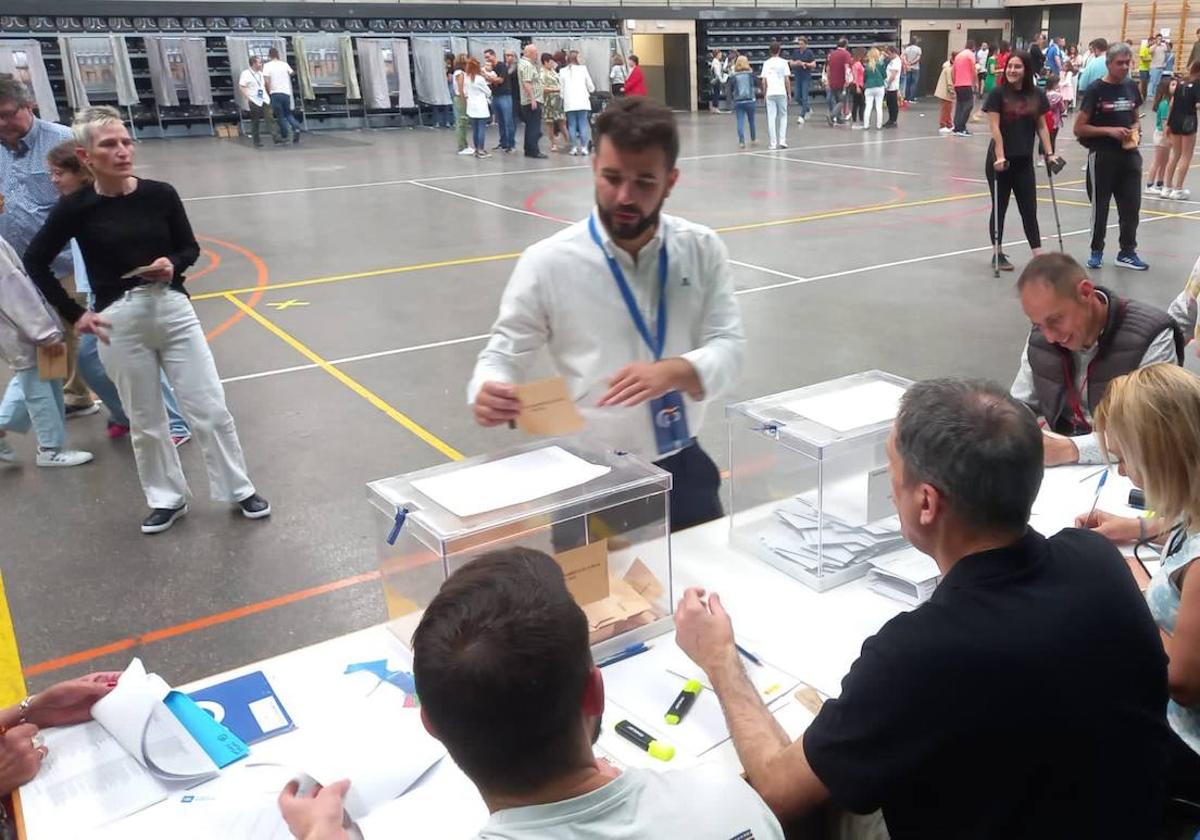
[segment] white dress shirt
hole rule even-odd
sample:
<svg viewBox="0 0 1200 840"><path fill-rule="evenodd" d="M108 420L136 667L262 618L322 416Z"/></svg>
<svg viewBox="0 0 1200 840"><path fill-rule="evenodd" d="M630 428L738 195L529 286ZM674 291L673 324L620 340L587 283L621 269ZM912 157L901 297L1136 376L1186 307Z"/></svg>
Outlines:
<svg viewBox="0 0 1200 840"><path fill-rule="evenodd" d="M657 450L648 402L632 407L595 407L616 372L630 363L655 360L635 326L601 248L592 240L587 218L525 250L515 268L504 293L488 345L480 352L466 396L471 404L485 381L516 382L524 380L539 351L546 347L555 371L565 378L568 389L588 424L585 434L610 447L630 451L652 461L671 455ZM663 213L656 235L641 249L636 260L614 244L597 216L596 227L605 251L619 263L652 336L657 329L659 253L664 237L668 243L667 326L663 358L683 357L693 366L704 390L699 402L683 394L690 434L696 436L702 426L708 405L731 387L740 374L746 341L724 244L713 230Z"/></svg>

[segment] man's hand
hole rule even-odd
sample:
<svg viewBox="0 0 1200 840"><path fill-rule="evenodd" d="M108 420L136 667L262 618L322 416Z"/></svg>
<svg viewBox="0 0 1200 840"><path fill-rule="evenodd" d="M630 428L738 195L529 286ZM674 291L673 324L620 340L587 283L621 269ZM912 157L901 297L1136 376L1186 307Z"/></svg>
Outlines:
<svg viewBox="0 0 1200 840"><path fill-rule="evenodd" d="M739 668L731 619L723 608L719 596L715 593L707 594L702 588L692 587L686 590L675 612L676 644L712 679L714 674L730 667Z"/></svg>
<svg viewBox="0 0 1200 840"><path fill-rule="evenodd" d="M169 282L173 279L175 271L174 264L166 257L159 257L147 266L146 270L142 272L140 276L156 282Z"/></svg>
<svg viewBox="0 0 1200 840"><path fill-rule="evenodd" d="M341 780L327 787L316 785L302 797L298 795L299 783L294 779L286 785L278 799L280 811L292 834L298 840L348 840L349 835L344 826L344 798L351 784L349 780Z"/></svg>
<svg viewBox="0 0 1200 840"><path fill-rule="evenodd" d="M616 372L609 382L609 389L596 404L601 407L616 405L635 406L660 397L671 391L680 390L697 399L700 390L695 371L687 360L680 358L672 358L653 362L639 362L628 365Z"/></svg>
<svg viewBox="0 0 1200 840"><path fill-rule="evenodd" d="M520 415L521 405L517 397L516 388L511 384L502 382L488 381L483 384L477 395L473 408L476 421L481 426L492 427L515 420Z"/></svg>
<svg viewBox="0 0 1200 840"><path fill-rule="evenodd" d="M29 723L16 726L8 730L0 739L0 794L7 794L33 779L37 774L48 752L47 747L36 744L34 739L38 734L38 727Z"/></svg>
<svg viewBox="0 0 1200 840"><path fill-rule="evenodd" d="M1085 514L1075 517L1075 527L1093 530L1116 543L1126 543L1135 542L1140 538L1142 525L1140 518L1119 516L1105 511L1095 510L1089 515Z"/></svg>
<svg viewBox="0 0 1200 840"><path fill-rule="evenodd" d="M76 331L82 334L92 334L105 344L109 344L109 330L111 323L94 312L88 310L74 324Z"/></svg>
<svg viewBox="0 0 1200 840"><path fill-rule="evenodd" d="M120 672L101 672L58 683L33 696L27 715L27 720L41 728L70 725L91 720L91 709L94 704L109 693L117 684Z"/></svg>
<svg viewBox="0 0 1200 840"><path fill-rule="evenodd" d="M1077 446L1070 438L1051 432L1043 430L1044 456L1044 465L1050 467L1067 464L1073 464L1078 462L1079 454Z"/></svg>

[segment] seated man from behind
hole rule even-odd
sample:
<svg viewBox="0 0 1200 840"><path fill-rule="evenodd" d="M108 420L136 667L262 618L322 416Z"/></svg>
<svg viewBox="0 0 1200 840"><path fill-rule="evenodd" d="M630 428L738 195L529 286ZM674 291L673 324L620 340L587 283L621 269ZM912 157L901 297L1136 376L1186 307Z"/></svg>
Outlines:
<svg viewBox="0 0 1200 840"><path fill-rule="evenodd" d="M783 821L808 812L827 800L858 814L882 810L891 840L1066 840L1152 840L1161 821L1168 728L1166 661L1153 622L1118 550L1100 536L1071 528L1047 539L1026 525L1043 473L1042 438L1032 412L992 383L941 380L915 384L906 394L887 446L892 492L905 538L936 561L943 578L928 603L894 618L865 642L836 699L828 700L801 739L790 743L747 678L735 646L731 621L716 594L689 588L676 614L677 643L705 670L720 701L748 779Z"/></svg>
<svg viewBox="0 0 1200 840"><path fill-rule="evenodd" d="M1104 463L1099 443L1092 429L1092 415L1110 380L1139 368L1159 362L1182 364L1185 340L1168 313L1138 301L1122 298L1107 289L1093 284L1085 271L1073 258L1063 254L1047 253L1032 258L1017 283L1022 306L1032 325L1010 393L1046 420L1045 461L1047 467L1070 463Z"/></svg>
<svg viewBox="0 0 1200 840"><path fill-rule="evenodd" d="M492 816L477 836L486 840L527 840L531 838L638 840L654 838L689 838L782 840L780 825L756 793L732 771L711 765L664 773L633 768L621 772L595 758L592 747L600 732L605 697L601 673L591 659L587 620L567 589L560 567L549 556L531 549L514 548L479 557L452 575L427 609L413 638L415 680L425 727L444 744L452 758L477 787ZM342 826L342 798L348 784L342 782L302 799L285 792L279 803L294 835L303 840L344 840L350 836Z"/></svg>

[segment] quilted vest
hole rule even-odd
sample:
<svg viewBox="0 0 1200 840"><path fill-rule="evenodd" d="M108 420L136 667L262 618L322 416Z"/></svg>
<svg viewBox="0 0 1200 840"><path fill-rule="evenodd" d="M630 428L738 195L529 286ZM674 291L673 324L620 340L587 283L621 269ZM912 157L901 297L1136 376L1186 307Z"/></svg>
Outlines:
<svg viewBox="0 0 1200 840"><path fill-rule="evenodd" d="M1109 301L1106 323L1098 339L1099 349L1090 366L1084 407L1089 417L1101 401L1109 381L1137 369L1153 340L1169 327L1175 339L1177 363L1182 365L1185 341L1177 323L1163 311L1135 300L1121 298L1103 287L1096 287ZM1053 431L1065 435L1087 434L1092 431L1090 423L1074 411L1076 372L1073 353L1047 340L1036 325L1029 335L1028 359L1033 373L1034 387L1042 414Z"/></svg>

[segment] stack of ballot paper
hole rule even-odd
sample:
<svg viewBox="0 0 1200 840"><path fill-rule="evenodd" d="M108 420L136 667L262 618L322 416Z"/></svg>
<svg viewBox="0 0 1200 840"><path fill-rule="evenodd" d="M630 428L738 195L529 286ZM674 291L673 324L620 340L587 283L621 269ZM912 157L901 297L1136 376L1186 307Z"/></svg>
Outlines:
<svg viewBox="0 0 1200 840"><path fill-rule="evenodd" d="M909 549L872 562L872 567L867 576L867 587L878 593L911 606L916 606L930 599L940 580L940 571L933 559L915 549Z"/></svg>
<svg viewBox="0 0 1200 840"><path fill-rule="evenodd" d="M898 518L894 516L861 525L854 525L828 512L818 519L817 508L800 496L781 503L775 511L775 520L767 524L759 534L759 540L764 550L814 573L820 567L826 571L839 571L905 547L907 543L900 534Z"/></svg>

